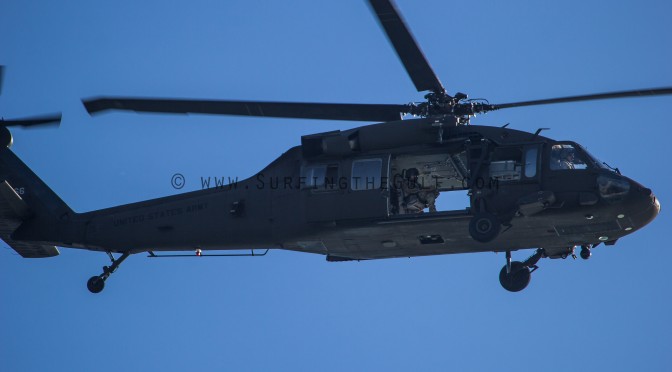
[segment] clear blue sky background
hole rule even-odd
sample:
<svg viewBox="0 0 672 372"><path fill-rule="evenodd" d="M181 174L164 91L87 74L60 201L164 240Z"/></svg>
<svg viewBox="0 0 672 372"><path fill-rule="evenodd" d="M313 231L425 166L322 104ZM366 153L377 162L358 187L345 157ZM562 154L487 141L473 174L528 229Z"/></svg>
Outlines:
<svg viewBox="0 0 672 372"><path fill-rule="evenodd" d="M139 254L125 262L99 296L87 292L84 282L108 262L105 254L63 249L59 258L24 260L3 244L0 250L0 371L290 370L295 371L393 370L669 371L672 365L672 293L669 206L672 202L670 152L672 96L512 109L477 117L473 124L502 125L529 131L550 126L549 137L579 141L604 160L657 192L664 211L651 225L610 247L598 247L591 260L543 260L528 289L514 295L503 290L496 279L505 257L492 253L330 264L322 256L276 251L263 258L151 260ZM403 103L421 99L364 1L256 1L5 1L0 6L0 63L7 66L0 104L0 115L8 118L63 111L60 129L14 130L14 151L76 211L87 211L176 193L169 181L177 171L188 179L184 192L200 188L200 176L250 176L299 141L301 135L356 126L352 123L229 117L111 114L89 118L79 99L102 94L114 95L369 103ZM596 92L672 85L672 2L660 0L617 1L567 0L557 2L398 0L400 9L439 77L450 92L462 91L497 103ZM531 252L516 252L513 258L524 259Z"/></svg>

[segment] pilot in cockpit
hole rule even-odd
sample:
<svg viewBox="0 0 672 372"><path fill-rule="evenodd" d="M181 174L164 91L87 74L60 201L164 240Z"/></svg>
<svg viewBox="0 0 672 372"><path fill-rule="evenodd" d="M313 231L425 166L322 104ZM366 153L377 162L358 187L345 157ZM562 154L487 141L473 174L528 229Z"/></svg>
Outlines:
<svg viewBox="0 0 672 372"><path fill-rule="evenodd" d="M551 150L551 162L550 166L552 170L565 170L576 169L577 161L575 157L575 150L570 147L564 147L561 145L554 145Z"/></svg>
<svg viewBox="0 0 672 372"><path fill-rule="evenodd" d="M574 169L576 168L574 162L575 158L575 154L573 149L564 149L561 153L560 165L560 169Z"/></svg>

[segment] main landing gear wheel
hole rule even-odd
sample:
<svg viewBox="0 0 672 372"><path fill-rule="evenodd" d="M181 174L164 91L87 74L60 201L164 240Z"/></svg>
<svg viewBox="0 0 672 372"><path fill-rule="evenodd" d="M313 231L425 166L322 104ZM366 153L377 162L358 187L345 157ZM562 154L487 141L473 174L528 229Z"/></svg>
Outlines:
<svg viewBox="0 0 672 372"><path fill-rule="evenodd" d="M105 281L104 279L99 276L93 276L88 280L87 285L88 290L93 293L99 293L104 289Z"/></svg>
<svg viewBox="0 0 672 372"><path fill-rule="evenodd" d="M484 243L490 242L498 236L501 229L501 224L497 218L497 217L492 214L486 212L476 214L471 220L469 226L469 231L472 238L477 241Z"/></svg>
<svg viewBox="0 0 672 372"><path fill-rule="evenodd" d="M516 261L511 263L510 272L507 273L507 265L504 266L500 272L499 277L500 283L503 288L511 292L517 292L521 291L527 287L531 280L531 272L529 268L525 266L522 262Z"/></svg>
<svg viewBox="0 0 672 372"><path fill-rule="evenodd" d="M545 256L545 251L539 247L534 254L529 257L523 262L516 261L512 262L511 259L511 251L506 251L506 265L501 270L499 276L500 283L505 290L512 292L517 292L521 291L527 287L531 280L531 274L538 268L537 264L540 259Z"/></svg>
<svg viewBox="0 0 672 372"><path fill-rule="evenodd" d="M118 267L130 254L129 252L125 252L117 259L115 259L111 252L107 252L109 257L112 262L112 266L103 266L103 273L97 276L91 277L87 282L87 287L90 292L95 293L99 293L103 290L105 286L105 282L111 274L115 272Z"/></svg>

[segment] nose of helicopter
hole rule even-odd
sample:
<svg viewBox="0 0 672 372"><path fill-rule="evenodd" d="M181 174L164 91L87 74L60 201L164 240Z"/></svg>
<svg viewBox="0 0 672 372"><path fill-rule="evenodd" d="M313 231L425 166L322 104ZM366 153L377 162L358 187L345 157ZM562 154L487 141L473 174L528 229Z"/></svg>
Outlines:
<svg viewBox="0 0 672 372"><path fill-rule="evenodd" d="M632 216L632 219L638 229L646 225L655 219L661 211L661 203L651 190L642 186L639 190L634 190L634 192L639 193L637 200L637 207L638 211Z"/></svg>
<svg viewBox="0 0 672 372"><path fill-rule="evenodd" d="M614 207L613 211L626 235L640 229L655 219L660 212L661 207L660 202L654 194L652 190L631 179L620 174L609 174L605 173L600 175L597 180L599 192L604 201Z"/></svg>

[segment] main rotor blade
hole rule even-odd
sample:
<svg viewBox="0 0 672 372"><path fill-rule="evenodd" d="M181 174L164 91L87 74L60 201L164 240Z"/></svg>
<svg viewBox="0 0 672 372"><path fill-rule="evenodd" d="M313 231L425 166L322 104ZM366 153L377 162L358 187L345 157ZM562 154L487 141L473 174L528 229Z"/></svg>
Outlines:
<svg viewBox="0 0 672 372"><path fill-rule="evenodd" d="M672 87L663 87L665 88L644 89L625 91L573 96L540 100L536 100L494 105L492 109L500 109L505 108L526 106L541 105L559 103L583 101L607 99L620 98L666 95L672 94Z"/></svg>
<svg viewBox="0 0 672 372"><path fill-rule="evenodd" d="M247 101L199 100L164 99L124 98L95 98L82 101L90 114L108 110L118 110L142 112L187 114L191 113L267 117L362 121L376 121L380 122L400 120L402 113L408 112L408 106L404 105L376 104L340 104L318 103L269 102Z"/></svg>
<svg viewBox="0 0 672 372"><path fill-rule="evenodd" d="M0 126L10 127L11 126L31 127L40 126L59 126L61 119L61 114L55 114L53 115L37 117L22 119L18 119L8 120L0 119Z"/></svg>
<svg viewBox="0 0 672 372"><path fill-rule="evenodd" d="M405 23L392 0L369 0L369 2L388 37L418 91L425 91L430 90L436 92L444 92L445 90Z"/></svg>

